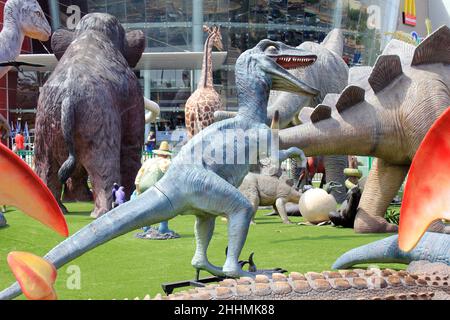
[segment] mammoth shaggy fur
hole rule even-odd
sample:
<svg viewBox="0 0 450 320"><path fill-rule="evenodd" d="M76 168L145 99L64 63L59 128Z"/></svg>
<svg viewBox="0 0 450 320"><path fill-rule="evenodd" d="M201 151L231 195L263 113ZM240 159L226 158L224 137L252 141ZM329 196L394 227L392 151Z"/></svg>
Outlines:
<svg viewBox="0 0 450 320"><path fill-rule="evenodd" d="M71 176L70 191L81 194L88 192L86 183L88 174L91 180L94 194L95 206L92 216L97 217L110 210L112 201L111 189L114 182L121 183L129 196L137 173L141 164L141 151L144 133L144 102L138 80L131 68L135 66L140 58L145 47L145 38L142 31L133 31L126 33L117 19L109 14L94 13L84 16L77 25L75 31L59 30L52 35L52 48L59 62L51 76L43 87L38 102L36 122L36 171L53 193L58 200L61 195L61 187Z"/></svg>

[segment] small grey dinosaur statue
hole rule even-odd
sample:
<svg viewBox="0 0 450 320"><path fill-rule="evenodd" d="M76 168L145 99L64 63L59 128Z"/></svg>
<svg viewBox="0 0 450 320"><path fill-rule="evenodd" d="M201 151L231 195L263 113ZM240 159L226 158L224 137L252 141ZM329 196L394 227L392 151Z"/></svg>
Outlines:
<svg viewBox="0 0 450 320"><path fill-rule="evenodd" d="M344 37L341 29L333 29L320 44L308 41L304 42L297 47L314 53L317 57L316 63L309 68L292 70L291 73L300 80L311 85L319 90L319 94L314 97L301 96L287 92L276 91L272 90L269 99L269 105L267 111L268 117L267 124L269 124L274 115L275 111L279 112L280 119L279 124L281 129L290 127L294 124L300 124L298 117L301 110L305 107L312 107L322 102L325 96L330 93L339 93L344 89L347 84L348 78L348 67L342 58L344 42ZM326 183L333 181L340 183L342 187L334 189L331 193L335 198L339 204L345 200L346 190L344 186L345 178L343 171L347 166L347 156L328 155L324 159L326 174ZM295 179L299 178L299 169L294 158L291 162L291 176ZM225 111L217 111L214 116L218 119L226 118L234 115L234 113Z"/></svg>
<svg viewBox="0 0 450 320"><path fill-rule="evenodd" d="M271 158L260 159L261 173L251 172L247 174L239 188L240 192L249 200L253 207L252 223L255 223L254 218L259 206L273 206L275 211L279 214L284 224L290 224L291 222L288 218L285 206L287 202L292 202L298 204L301 194L301 192L295 188L295 182L291 179L281 176L281 171L278 165L274 165ZM303 168L306 168L306 158L301 150L297 148L289 148L286 153L286 156L296 157L301 159ZM280 162L286 159L280 158Z"/></svg>
<svg viewBox="0 0 450 320"><path fill-rule="evenodd" d="M23 41L25 36L42 41L47 41L51 33L51 28L37 0L8 0L5 4L3 16L3 27L0 33L0 62L15 61L20 54ZM0 67L0 79L13 67L7 66L5 67Z"/></svg>
<svg viewBox="0 0 450 320"><path fill-rule="evenodd" d="M280 130L280 147L296 146L300 148L309 156L317 155L350 154L372 156L377 157L367 179L354 224L354 230L360 233L383 232L394 232L398 229L396 225L388 224L384 218L386 210L399 189L405 178L412 160L420 143L431 126L450 104L450 28L443 26L426 38L417 48L397 40L392 40L378 58L373 69L369 67L359 67L350 69L349 85L340 95L334 94L327 95L322 103L314 109L303 108L300 118L310 117L310 122L291 128ZM433 230L448 231L442 224L435 224Z"/></svg>
<svg viewBox="0 0 450 320"><path fill-rule="evenodd" d="M157 183L135 199L120 205L83 228L51 250L45 257L58 268L88 251L116 237L141 227L167 220L181 214L196 214L195 234L196 238L196 251L191 263L198 270L205 270L215 275L234 277L255 275L242 270L238 262L241 251L246 239L253 210L252 204L236 189L249 171L252 157L257 159L257 150L251 147L249 139L244 139L244 143L240 143L243 132L262 132L259 136L271 141L271 129L265 124L267 117L266 109L270 89L285 90L313 96L317 94L317 90L295 78L287 69L309 66L315 62L316 56L309 52L269 40L262 40L253 48L241 54L236 63L236 83L239 112L235 118L212 124L193 137L179 152L174 158L170 167L164 176ZM213 234L216 219L218 215L226 216L228 220L228 249L225 263L222 268L214 266L207 260L207 249ZM12 298L20 294L20 286L16 283L0 293L0 299ZM243 154L245 158L242 162L237 161ZM262 144L261 138L252 142ZM276 156L265 153L259 156ZM214 152L216 161L211 156Z"/></svg>
<svg viewBox="0 0 450 320"><path fill-rule="evenodd" d="M408 264L413 261L426 260L432 262L437 262L444 263L450 266L450 235L431 232L426 232L414 249L409 252L403 252L398 247L398 235L391 236L348 251L336 260L332 267L334 269L340 269L349 268L357 264L368 263L403 263Z"/></svg>

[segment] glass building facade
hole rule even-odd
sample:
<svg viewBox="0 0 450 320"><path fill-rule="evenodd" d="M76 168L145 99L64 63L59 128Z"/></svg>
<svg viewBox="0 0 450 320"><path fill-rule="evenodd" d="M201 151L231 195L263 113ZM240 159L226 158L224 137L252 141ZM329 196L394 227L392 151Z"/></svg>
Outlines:
<svg viewBox="0 0 450 320"><path fill-rule="evenodd" d="M91 12L102 12L112 14L118 18L126 29L142 29L147 37L147 52L171 52L202 51L206 35L202 30L203 24L217 24L221 26L224 49L227 53L226 61L214 74L214 84L228 110L236 110L237 104L235 92L234 65L238 56L264 38L282 41L290 45L298 45L304 41L320 42L332 28L342 28L345 35L344 60L350 65L372 65L388 40L386 32L396 29L401 0L245 0L241 1L233 0L89 0L39 1L54 29L61 27L69 28L77 18ZM199 71L187 69L171 70L137 70L145 95L160 104L162 111L158 124L158 130L171 129L184 125L184 103L195 89ZM33 95L28 90L37 90L45 81L48 75L38 74L23 80L24 75L19 75L17 94L17 102L23 101L31 109L37 102L37 92ZM50 43L42 44L33 40L33 51L37 53L47 53ZM22 90L22 83L28 91ZM29 125L33 127L32 118Z"/></svg>

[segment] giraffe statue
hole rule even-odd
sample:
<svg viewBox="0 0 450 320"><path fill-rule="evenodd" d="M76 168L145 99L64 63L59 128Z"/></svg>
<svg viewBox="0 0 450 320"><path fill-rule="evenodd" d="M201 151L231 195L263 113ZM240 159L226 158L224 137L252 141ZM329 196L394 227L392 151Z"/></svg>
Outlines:
<svg viewBox="0 0 450 320"><path fill-rule="evenodd" d="M202 68L202 74L196 90L192 94L187 101L185 107L185 122L189 140L197 133L214 122L214 112L222 109L222 103L219 95L213 87L212 62L212 50L213 46L220 50L223 49L222 39L220 31L220 26L213 26L210 28L206 26L203 26L203 31L208 32L208 36L204 46L204 52Z"/></svg>

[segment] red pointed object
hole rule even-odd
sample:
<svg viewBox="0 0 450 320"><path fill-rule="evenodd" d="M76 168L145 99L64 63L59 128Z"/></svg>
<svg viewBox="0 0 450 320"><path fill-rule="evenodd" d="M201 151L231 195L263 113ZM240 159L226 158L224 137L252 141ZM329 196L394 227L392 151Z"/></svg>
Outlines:
<svg viewBox="0 0 450 320"><path fill-rule="evenodd" d="M5 146L0 143L0 204L15 206L28 215L48 226L60 234L66 237L68 236L68 228L63 214L51 192L42 181L23 160Z"/></svg>
<svg viewBox="0 0 450 320"><path fill-rule="evenodd" d="M413 249L432 222L439 219L450 219L450 106L439 118L429 130L417 151L413 160L410 168L400 212L399 235L399 248L404 251L409 251Z"/></svg>
<svg viewBox="0 0 450 320"><path fill-rule="evenodd" d="M26 252L12 252L8 254L7 261L22 290L27 299L34 300L56 300L57 298L53 286L57 276L57 271L53 264L42 258L33 254Z"/></svg>

